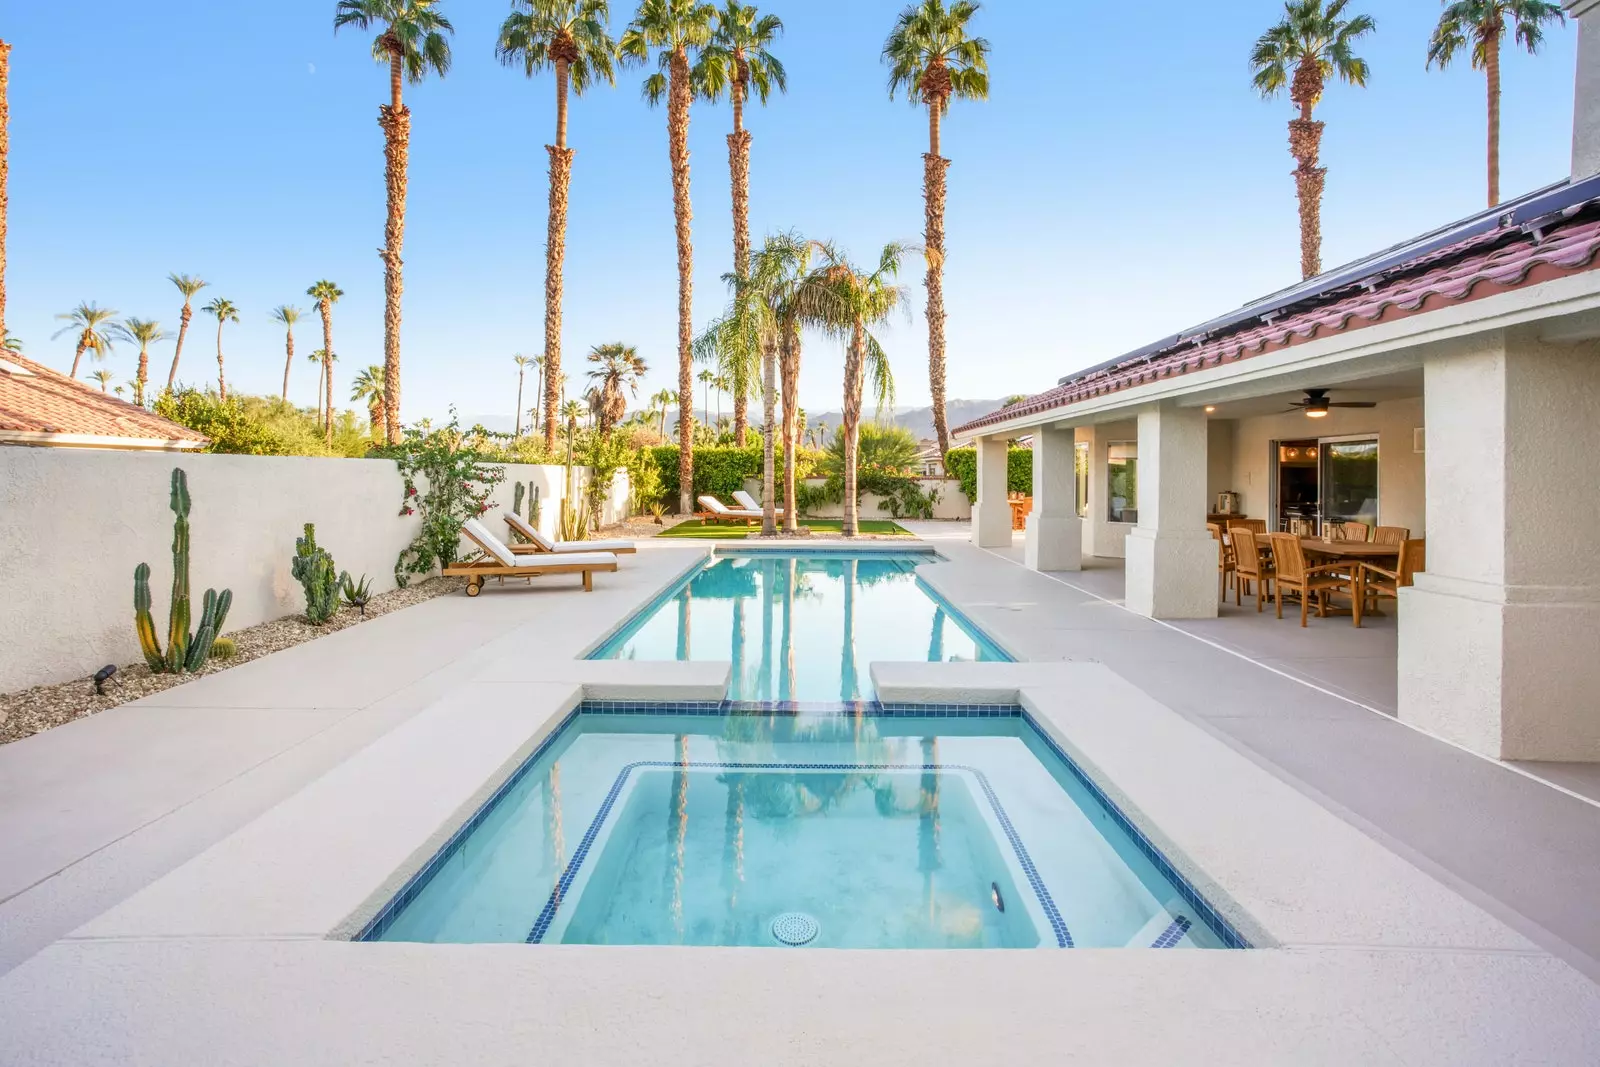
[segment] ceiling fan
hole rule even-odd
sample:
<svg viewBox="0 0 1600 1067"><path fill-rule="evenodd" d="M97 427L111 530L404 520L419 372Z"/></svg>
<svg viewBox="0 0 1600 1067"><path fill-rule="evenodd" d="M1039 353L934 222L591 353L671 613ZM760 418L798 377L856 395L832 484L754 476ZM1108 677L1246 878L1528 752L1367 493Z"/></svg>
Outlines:
<svg viewBox="0 0 1600 1067"><path fill-rule="evenodd" d="M1328 389L1305 389L1306 399L1291 402L1291 407L1286 411L1303 411L1309 418L1319 418L1327 416L1331 408L1355 408L1368 409L1376 407L1376 402L1367 401L1361 402L1335 402L1328 400Z"/></svg>

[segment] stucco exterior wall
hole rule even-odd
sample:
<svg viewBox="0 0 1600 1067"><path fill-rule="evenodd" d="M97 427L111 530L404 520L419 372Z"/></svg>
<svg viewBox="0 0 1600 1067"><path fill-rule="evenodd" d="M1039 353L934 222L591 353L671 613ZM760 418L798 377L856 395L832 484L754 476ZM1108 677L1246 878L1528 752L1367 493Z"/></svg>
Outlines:
<svg viewBox="0 0 1600 1067"><path fill-rule="evenodd" d="M1272 441L1375 434L1379 442L1379 507L1381 524L1408 527L1414 537L1422 537L1426 528L1425 456L1414 451L1414 428L1425 426L1421 397L1382 402L1374 409L1333 409L1327 417L1314 421L1297 412L1237 420L1233 435L1231 484L1220 487L1241 493L1241 508L1249 517L1270 518Z"/></svg>
<svg viewBox="0 0 1600 1067"><path fill-rule="evenodd" d="M1137 421L1132 420L1076 428L1075 441L1088 443L1090 447L1087 514L1083 520L1083 553L1088 556L1124 558L1126 537L1134 528L1134 524L1108 521L1107 461L1109 444L1116 442L1136 442L1138 435Z"/></svg>
<svg viewBox="0 0 1600 1067"><path fill-rule="evenodd" d="M1235 420L1223 419L1210 419L1207 428L1208 439L1206 507L1213 509L1218 492L1235 491L1234 478L1234 445L1236 426Z"/></svg>
<svg viewBox="0 0 1600 1067"><path fill-rule="evenodd" d="M206 588L231 588L234 598L228 621L230 631L304 610L302 591L289 572L295 541L305 522L315 522L317 539L351 575L367 574L378 592L394 588L394 561L414 535L418 519L398 517L404 486L393 461L0 447L0 663L0 693L85 676L107 663L128 664L141 659L133 629L132 576L137 563L148 562L158 631L164 634L171 579L170 471L177 465L186 470L191 496L191 588L196 601ZM544 528L552 532L563 480L563 468L512 465L493 499L504 509L511 508L513 477L542 486ZM626 475L620 474L620 499L607 508L614 516L626 503Z"/></svg>

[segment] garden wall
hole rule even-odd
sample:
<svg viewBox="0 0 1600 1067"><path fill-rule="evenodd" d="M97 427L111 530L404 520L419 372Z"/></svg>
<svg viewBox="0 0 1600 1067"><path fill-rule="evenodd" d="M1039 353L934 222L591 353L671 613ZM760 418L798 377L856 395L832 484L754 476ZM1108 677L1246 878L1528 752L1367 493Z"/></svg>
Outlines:
<svg viewBox="0 0 1600 1067"><path fill-rule="evenodd" d="M343 571L371 576L375 592L394 588L394 560L416 532L417 520L398 516L404 486L392 460L154 453L0 446L0 693L86 676L109 662L124 665L141 660L133 625L133 570L139 562L149 562L157 632L165 636L171 577L172 512L169 507L170 472L176 465L186 469L191 496L191 586L196 605L206 587L231 588L235 597L226 628L233 630L304 610L302 591L289 572L295 539L306 521L316 523L318 540ZM541 486L542 528L553 532L565 475L561 466L510 465L493 501L509 511L515 478ZM620 473L606 511L608 521L625 513L627 476ZM491 512L490 526L503 536L504 524Z"/></svg>

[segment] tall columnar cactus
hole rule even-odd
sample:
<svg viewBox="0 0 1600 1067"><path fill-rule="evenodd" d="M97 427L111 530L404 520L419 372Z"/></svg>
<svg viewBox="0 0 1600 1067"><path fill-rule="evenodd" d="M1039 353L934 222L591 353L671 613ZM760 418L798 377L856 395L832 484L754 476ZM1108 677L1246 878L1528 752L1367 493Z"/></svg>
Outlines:
<svg viewBox="0 0 1600 1067"><path fill-rule="evenodd" d="M136 628L141 650L152 673L183 673L195 670L205 662L213 642L220 633L232 600L231 590L206 590L200 631L192 635L189 630L191 615L189 588L190 532L188 518L191 502L185 473L180 467L172 471L170 506L175 515L173 545L173 578L167 649L163 655L151 613L152 600L149 587L150 567L142 562L134 569Z"/></svg>
<svg viewBox="0 0 1600 1067"><path fill-rule="evenodd" d="M315 543L314 524L304 524L304 536L296 541L296 555L292 563L292 576L302 584L306 596L308 620L315 625L321 625L337 612L339 605L339 587L338 572L331 555Z"/></svg>
<svg viewBox="0 0 1600 1067"><path fill-rule="evenodd" d="M519 481L515 483L514 492L513 513L520 517L523 513L522 508L526 487Z"/></svg>

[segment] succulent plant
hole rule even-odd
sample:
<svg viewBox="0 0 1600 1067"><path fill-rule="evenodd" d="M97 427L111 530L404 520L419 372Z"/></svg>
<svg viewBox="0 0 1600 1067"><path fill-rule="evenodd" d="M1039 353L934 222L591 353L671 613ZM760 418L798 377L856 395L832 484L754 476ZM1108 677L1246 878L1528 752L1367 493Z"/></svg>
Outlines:
<svg viewBox="0 0 1600 1067"><path fill-rule="evenodd" d="M189 628L191 619L189 566L190 558L190 530L188 520L191 503L185 472L176 467L171 474L170 508L175 515L173 545L173 578L167 647L163 654L151 612L152 600L149 586L150 566L142 562L136 567L134 575L134 598L136 629L142 653L152 673L187 673L203 664L215 639L221 630L231 603L231 590L206 590L200 629L191 635Z"/></svg>
<svg viewBox="0 0 1600 1067"><path fill-rule="evenodd" d="M303 585L307 603L307 616L312 625L322 625L337 612L339 605L339 579L332 555L315 543L314 523L305 523L304 536L296 540L296 553L291 565L291 575Z"/></svg>
<svg viewBox="0 0 1600 1067"><path fill-rule="evenodd" d="M225 660L233 658L237 653L237 644L232 638L224 637L217 637L212 643L210 656L214 659Z"/></svg>

